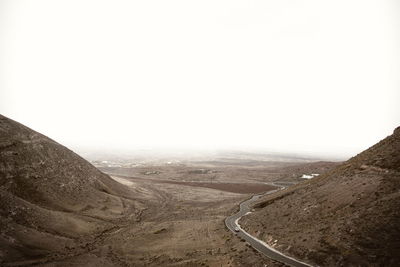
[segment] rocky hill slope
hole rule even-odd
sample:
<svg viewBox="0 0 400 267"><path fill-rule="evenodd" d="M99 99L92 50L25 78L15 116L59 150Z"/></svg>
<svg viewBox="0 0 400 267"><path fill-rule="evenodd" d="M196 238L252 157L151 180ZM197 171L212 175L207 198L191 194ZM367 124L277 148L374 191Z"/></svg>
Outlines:
<svg viewBox="0 0 400 267"><path fill-rule="evenodd" d="M249 232L285 253L321 266L398 266L400 259L400 127L395 130L393 134L370 148L323 175L272 195L267 196L255 205L255 212L242 218L240 222Z"/></svg>
<svg viewBox="0 0 400 267"><path fill-rule="evenodd" d="M135 192L116 182L76 154L52 140L12 120L0 115L0 265L25 264L43 262L61 257L67 249L73 251L68 255L74 255L73 248L79 246L88 246L103 234L113 229L123 220L135 220L141 205L136 199Z"/></svg>

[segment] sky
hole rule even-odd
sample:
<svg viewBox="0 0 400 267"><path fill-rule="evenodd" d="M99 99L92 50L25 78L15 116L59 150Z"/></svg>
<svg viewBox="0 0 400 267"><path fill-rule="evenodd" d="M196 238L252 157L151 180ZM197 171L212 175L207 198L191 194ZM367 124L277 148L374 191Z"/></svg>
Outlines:
<svg viewBox="0 0 400 267"><path fill-rule="evenodd" d="M375 0L303 1L207 0L197 1L187 0L109 1L93 0L43 1L0 0L0 113L24 124L69 147L88 149L196 149L207 150L230 149L304 153L324 155L350 156L367 148L390 134L400 123L400 3L396 1Z"/></svg>

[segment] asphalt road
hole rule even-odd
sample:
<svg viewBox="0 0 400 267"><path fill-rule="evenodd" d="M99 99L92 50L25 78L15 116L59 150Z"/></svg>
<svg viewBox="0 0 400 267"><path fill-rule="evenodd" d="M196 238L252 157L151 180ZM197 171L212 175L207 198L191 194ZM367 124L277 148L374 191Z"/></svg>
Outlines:
<svg viewBox="0 0 400 267"><path fill-rule="evenodd" d="M262 196L274 193L284 188L283 186L274 184L275 186L279 186L280 189L273 190L266 193L265 194L255 195L250 199L240 203L240 211L234 215L230 216L225 219L225 224L233 233L247 241L252 247L261 253L270 258L290 266L301 267L308 266L312 266L308 264L297 260L291 257L285 255L252 236L241 228L238 222L242 216L246 215L247 213L251 211L251 204L256 201ZM235 231L235 229L239 229L239 232Z"/></svg>

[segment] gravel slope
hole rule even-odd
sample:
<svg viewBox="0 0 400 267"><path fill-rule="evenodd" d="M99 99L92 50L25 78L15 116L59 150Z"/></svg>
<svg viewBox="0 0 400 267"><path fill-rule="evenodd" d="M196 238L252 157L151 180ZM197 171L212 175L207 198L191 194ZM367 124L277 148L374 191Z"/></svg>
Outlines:
<svg viewBox="0 0 400 267"><path fill-rule="evenodd" d="M248 231L281 251L323 266L398 266L400 259L400 128L397 128L392 135L332 170L318 177L272 195L263 199L255 205L256 211L242 219L241 223Z"/></svg>
<svg viewBox="0 0 400 267"><path fill-rule="evenodd" d="M128 217L132 219L139 211L142 205L135 199L140 197L132 190L118 183L73 152L52 140L12 120L0 115L0 265L5 265L13 263L25 264L45 261L59 257L70 248L91 242L95 237L112 229L120 222Z"/></svg>

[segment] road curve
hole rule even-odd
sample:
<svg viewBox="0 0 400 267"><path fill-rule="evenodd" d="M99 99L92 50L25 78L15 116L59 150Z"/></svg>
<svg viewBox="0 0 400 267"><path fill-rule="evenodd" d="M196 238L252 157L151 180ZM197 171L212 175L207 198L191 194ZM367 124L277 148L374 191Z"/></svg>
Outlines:
<svg viewBox="0 0 400 267"><path fill-rule="evenodd" d="M271 247L263 241L259 240L251 235L241 228L238 222L240 219L251 211L251 204L256 201L261 197L265 195L274 193L286 187L281 185L273 184L275 186L281 187L278 189L276 189L263 194L255 195L251 198L241 203L240 204L240 211L234 215L230 216L225 219L225 224L229 230L241 238L245 240L255 249L266 256L272 259L283 263L287 265L292 266L299 267L312 266L312 265L302 262L291 257L287 256ZM235 231L235 228L239 230L240 231Z"/></svg>

